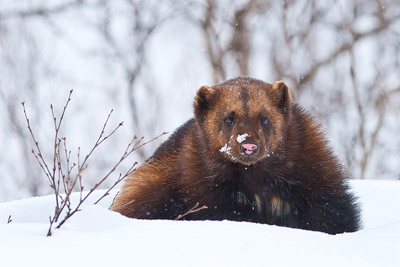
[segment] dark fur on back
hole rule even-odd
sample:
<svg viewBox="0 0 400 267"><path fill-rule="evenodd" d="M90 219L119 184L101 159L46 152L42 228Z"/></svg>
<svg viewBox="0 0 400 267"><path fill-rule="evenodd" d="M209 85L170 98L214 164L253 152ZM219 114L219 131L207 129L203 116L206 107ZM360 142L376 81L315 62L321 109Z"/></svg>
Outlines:
<svg viewBox="0 0 400 267"><path fill-rule="evenodd" d="M272 85L249 78L237 78L215 86L200 89L196 97L195 108L195 119L191 119L173 133L170 138L160 146L151 158L128 179L111 208L129 217L148 219L173 219L192 208L197 202L209 208L187 215L184 220L227 220L256 222L325 232L331 234L356 231L360 227L358 206L346 183L346 172L332 152L315 120L297 104L292 104L286 86L281 82ZM265 151L260 151L256 159L248 162L232 153L228 155L221 153L221 145L231 133L225 133L224 126L218 126L219 111L225 104L230 108L242 109L243 102L234 107L227 98L232 85L242 93L239 97L243 101L243 90L249 94L248 113L243 113L245 118L257 118L253 113L258 110L255 94L263 87L271 101L266 112L271 122L270 128L263 128L252 132L252 137L261 132L265 140L251 137L251 141L264 144ZM253 130L259 126L250 123L248 119L243 124L245 129ZM237 142L232 141L232 135L229 140L234 151ZM239 116L235 115L239 122Z"/></svg>

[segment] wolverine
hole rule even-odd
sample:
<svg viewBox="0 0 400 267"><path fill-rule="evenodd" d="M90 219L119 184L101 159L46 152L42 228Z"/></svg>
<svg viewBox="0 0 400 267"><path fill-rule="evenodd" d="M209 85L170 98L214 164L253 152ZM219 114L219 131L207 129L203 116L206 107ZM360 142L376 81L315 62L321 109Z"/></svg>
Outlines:
<svg viewBox="0 0 400 267"><path fill-rule="evenodd" d="M347 172L332 151L326 140L322 129L315 119L298 104L292 101L288 87L282 80L272 84L246 77L238 77L213 86L202 86L197 92L194 102L194 117L177 129L155 152L151 157L128 178L112 204L111 209L129 217L141 219L173 219L189 210L198 203L206 208L186 215L183 220L226 220L254 222L323 232L333 234L358 231L360 224L360 211L354 195L349 191Z"/></svg>

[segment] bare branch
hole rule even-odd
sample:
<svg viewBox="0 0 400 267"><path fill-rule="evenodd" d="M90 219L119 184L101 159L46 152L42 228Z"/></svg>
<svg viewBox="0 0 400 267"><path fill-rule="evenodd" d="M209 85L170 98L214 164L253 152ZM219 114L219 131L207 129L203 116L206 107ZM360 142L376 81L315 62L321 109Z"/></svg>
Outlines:
<svg viewBox="0 0 400 267"><path fill-rule="evenodd" d="M129 176L136 170L135 167L138 163L139 162L134 162L130 168L128 170L123 176L120 173L119 177L111 187L95 202L94 203L94 204L98 204L104 197L108 196L110 191L117 185L127 177Z"/></svg>
<svg viewBox="0 0 400 267"><path fill-rule="evenodd" d="M24 115L26 120L27 126L28 129L33 141L38 152L36 157L36 154L32 148L32 153L33 153L41 166L43 171L50 180L51 173L46 163L43 158L38 141L36 139L32 131L29 119L28 119L25 107L25 102L21 102L21 103L23 107ZM42 163L43 165L40 164Z"/></svg>
<svg viewBox="0 0 400 267"><path fill-rule="evenodd" d="M387 92L388 95L392 95L395 94L400 93L400 87L393 89Z"/></svg>
<svg viewBox="0 0 400 267"><path fill-rule="evenodd" d="M3 19L20 18L24 18L42 16L46 16L58 14L70 10L68 9L76 8L83 5L85 2L85 0L75 0L64 3L60 4L60 5L49 8L44 7L40 8L32 9L28 10L14 11L7 13L0 13L0 18Z"/></svg>
<svg viewBox="0 0 400 267"><path fill-rule="evenodd" d="M310 82L316 74L319 69L324 66L330 63L343 53L348 51L353 48L353 47L356 42L371 36L378 34L387 29L391 22L396 20L400 18L400 15L390 19L389 19L384 23L368 31L359 33L352 32L353 39L349 42L343 44L337 48L329 55L324 59L318 62L314 63L312 67L303 75L301 75L302 79L299 82L299 86L300 84L299 91L303 87L301 86Z"/></svg>
<svg viewBox="0 0 400 267"><path fill-rule="evenodd" d="M88 193L83 197L77 205L75 209L70 212L68 212L64 219L60 222L56 228L60 228L71 216L80 210L80 207L83 203L103 182L109 178L109 177L124 160L132 153L136 151L141 148L147 144L156 140L167 133L165 132L142 144L139 143L143 140L143 137L136 142L137 138L135 135L132 140L128 145L124 153L120 159L104 177L90 189ZM129 175L132 173L133 169L137 163L134 163L129 169L122 177L118 178L112 187L114 187ZM105 197L111 189L110 189L97 201L94 203L98 203L101 199ZM136 140L135 145L132 145Z"/></svg>
<svg viewBox="0 0 400 267"><path fill-rule="evenodd" d="M32 152L49 181L50 186L53 190L56 204L55 206L54 215L49 217L50 224L47 235L51 236L53 226L59 219L64 210L66 210L66 214L63 219L59 222L56 228L60 228L69 218L79 211L81 206L94 191L105 181L110 177L121 163L134 152L151 142L166 134L166 132L142 144L144 137L138 138L134 136L119 160L105 176L97 183L83 196L82 174L87 167L87 162L94 152L103 142L111 137L119 128L123 126L122 122L117 125L110 133L104 136L106 128L113 110L110 111L103 126L100 134L94 145L90 151L85 157L82 163L80 161L80 148L78 148L78 163L70 165L71 153L68 149L65 137L61 138L58 137L65 113L71 100L71 95L73 91L71 90L69 94L68 99L59 118L56 116L52 105L50 106L54 125L55 136L53 146L53 167L51 172L42 154L38 143L32 131L25 107L25 103L22 102L23 109L28 129L38 152L37 154L32 148ZM110 190L132 173L137 163L136 161L123 175L120 174L118 178L107 192L94 203L98 203L102 199L109 194ZM75 187L79 181L80 200L76 207L72 207L70 198ZM76 175L72 176L72 171L77 165ZM60 194L61 185L65 194Z"/></svg>
<svg viewBox="0 0 400 267"><path fill-rule="evenodd" d="M188 215L192 213L194 213L204 209L207 209L208 207L204 205L200 207L197 206L199 206L199 202L197 202L192 208L184 213L177 216L174 220L179 220Z"/></svg>

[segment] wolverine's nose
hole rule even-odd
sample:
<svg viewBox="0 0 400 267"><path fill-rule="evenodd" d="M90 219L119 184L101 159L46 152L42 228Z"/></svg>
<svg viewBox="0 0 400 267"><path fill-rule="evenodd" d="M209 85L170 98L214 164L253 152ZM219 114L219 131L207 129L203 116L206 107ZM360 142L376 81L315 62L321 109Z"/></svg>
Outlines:
<svg viewBox="0 0 400 267"><path fill-rule="evenodd" d="M256 152L258 148L256 144L241 144L241 152L246 154L248 155L252 154Z"/></svg>

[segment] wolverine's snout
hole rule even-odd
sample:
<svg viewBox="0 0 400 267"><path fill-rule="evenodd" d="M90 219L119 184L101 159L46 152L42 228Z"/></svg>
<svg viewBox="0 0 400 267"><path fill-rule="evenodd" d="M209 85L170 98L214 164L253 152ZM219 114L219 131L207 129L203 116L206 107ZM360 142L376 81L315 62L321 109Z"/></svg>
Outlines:
<svg viewBox="0 0 400 267"><path fill-rule="evenodd" d="M259 147L255 144L241 144L241 152L246 154L249 155L253 154L253 153L257 152L258 148Z"/></svg>

